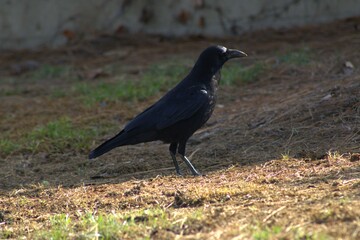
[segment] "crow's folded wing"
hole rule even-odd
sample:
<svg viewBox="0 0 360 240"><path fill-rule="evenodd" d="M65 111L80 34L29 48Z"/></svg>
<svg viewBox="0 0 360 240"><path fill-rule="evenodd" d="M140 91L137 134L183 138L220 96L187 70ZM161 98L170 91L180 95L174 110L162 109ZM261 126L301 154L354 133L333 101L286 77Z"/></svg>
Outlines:
<svg viewBox="0 0 360 240"><path fill-rule="evenodd" d="M207 91L203 89L197 88L191 88L182 92L172 92L147 109L136 117L130 122L125 127L125 131L140 130L140 131L153 130L160 130L169 127L178 122L190 118L196 114L199 109L203 106L208 103L209 97Z"/></svg>
<svg viewBox="0 0 360 240"><path fill-rule="evenodd" d="M206 90L196 90L194 91L190 91L177 97L172 99L167 103L165 108L160 112L161 119L156 123L156 128L160 130L171 126L182 120L188 119L195 115L199 109L203 106L208 103L209 99L208 95Z"/></svg>

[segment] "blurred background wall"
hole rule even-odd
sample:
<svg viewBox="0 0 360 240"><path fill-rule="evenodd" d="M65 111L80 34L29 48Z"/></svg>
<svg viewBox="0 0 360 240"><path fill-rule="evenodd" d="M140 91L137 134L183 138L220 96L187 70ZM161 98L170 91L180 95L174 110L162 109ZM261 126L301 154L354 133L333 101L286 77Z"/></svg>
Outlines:
<svg viewBox="0 0 360 240"><path fill-rule="evenodd" d="M199 35L214 36L238 35L245 31L250 31L268 28L274 29L327 22L360 14L360 0L327 0L323 1L315 0L209 0L91 0L1 0L0 5L0 49L14 49L31 48L41 46L59 46L75 38L88 38L100 33L118 34L129 33L142 33L159 34L169 36Z"/></svg>

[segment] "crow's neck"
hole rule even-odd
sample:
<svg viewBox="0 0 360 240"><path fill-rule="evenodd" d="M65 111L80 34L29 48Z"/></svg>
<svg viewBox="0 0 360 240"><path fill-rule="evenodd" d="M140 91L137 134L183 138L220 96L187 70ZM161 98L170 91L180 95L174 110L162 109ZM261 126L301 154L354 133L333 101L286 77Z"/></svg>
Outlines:
<svg viewBox="0 0 360 240"><path fill-rule="evenodd" d="M220 73L221 67L219 68L214 68L210 67L200 66L196 64L192 70L189 75L192 79L196 79L197 82L200 82L206 84L206 85L211 83L215 79L218 81L217 79L220 78Z"/></svg>
<svg viewBox="0 0 360 240"><path fill-rule="evenodd" d="M211 81L213 86L215 89L216 91L220 82L221 76L221 72L219 69L212 77L212 81Z"/></svg>

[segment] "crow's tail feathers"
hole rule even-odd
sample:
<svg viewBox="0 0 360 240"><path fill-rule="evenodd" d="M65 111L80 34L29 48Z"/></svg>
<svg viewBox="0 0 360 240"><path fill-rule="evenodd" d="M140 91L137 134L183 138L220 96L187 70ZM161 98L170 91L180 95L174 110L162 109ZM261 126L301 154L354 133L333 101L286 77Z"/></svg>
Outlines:
<svg viewBox="0 0 360 240"><path fill-rule="evenodd" d="M113 149L113 148L121 146L125 144L124 141L125 138L126 140L126 136L124 139L124 130L121 131L121 132L112 138L106 141L95 149L89 154L89 159L93 159L98 157Z"/></svg>

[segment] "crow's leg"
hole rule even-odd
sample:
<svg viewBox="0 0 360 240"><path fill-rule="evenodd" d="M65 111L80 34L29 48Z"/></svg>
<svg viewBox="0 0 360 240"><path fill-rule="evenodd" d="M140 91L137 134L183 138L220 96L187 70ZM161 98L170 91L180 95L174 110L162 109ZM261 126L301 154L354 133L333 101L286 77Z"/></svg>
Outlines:
<svg viewBox="0 0 360 240"><path fill-rule="evenodd" d="M169 147L170 154L172 158L175 168L177 174L181 176L182 174L179 167L178 163L176 159L176 155L177 145L179 144L175 143L171 143Z"/></svg>
<svg viewBox="0 0 360 240"><path fill-rule="evenodd" d="M185 155L186 141L184 142L180 142L179 145L178 152L180 155L182 159L186 164L191 171L194 176L199 176L201 175L195 168L189 160Z"/></svg>

